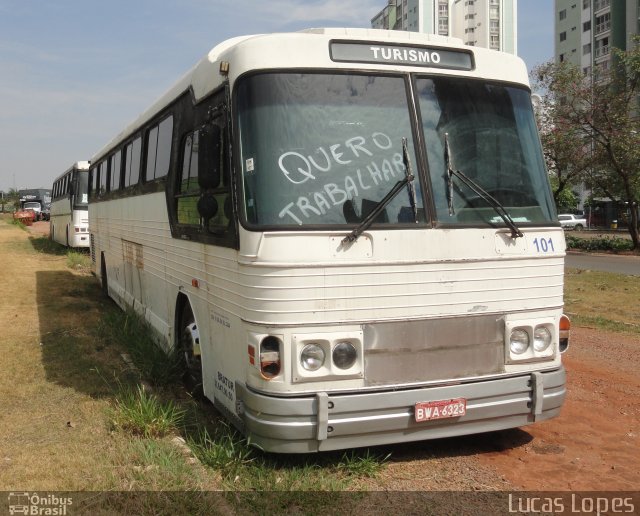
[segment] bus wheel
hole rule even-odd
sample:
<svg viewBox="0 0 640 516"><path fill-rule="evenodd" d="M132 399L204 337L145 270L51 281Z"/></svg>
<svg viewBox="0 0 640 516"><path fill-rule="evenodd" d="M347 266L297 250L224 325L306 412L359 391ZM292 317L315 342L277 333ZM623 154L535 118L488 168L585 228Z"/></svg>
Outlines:
<svg viewBox="0 0 640 516"><path fill-rule="evenodd" d="M69 228L67 225L66 232L66 246L69 247Z"/></svg>
<svg viewBox="0 0 640 516"><path fill-rule="evenodd" d="M189 303L185 303L182 312L180 320L180 330L178 346L178 351L180 354L184 371L184 381L192 395L196 395L200 396L203 394L202 387L202 365L200 351L200 340L199 331Z"/></svg>

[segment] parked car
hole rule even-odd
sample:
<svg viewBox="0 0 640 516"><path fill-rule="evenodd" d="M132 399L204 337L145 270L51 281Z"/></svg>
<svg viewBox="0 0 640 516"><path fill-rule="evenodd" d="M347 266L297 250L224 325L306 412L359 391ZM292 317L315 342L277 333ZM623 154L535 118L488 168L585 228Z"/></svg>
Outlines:
<svg viewBox="0 0 640 516"><path fill-rule="evenodd" d="M577 231L581 231L587 226L587 222L585 218L577 215L569 214L559 214L558 218L563 229L572 229Z"/></svg>

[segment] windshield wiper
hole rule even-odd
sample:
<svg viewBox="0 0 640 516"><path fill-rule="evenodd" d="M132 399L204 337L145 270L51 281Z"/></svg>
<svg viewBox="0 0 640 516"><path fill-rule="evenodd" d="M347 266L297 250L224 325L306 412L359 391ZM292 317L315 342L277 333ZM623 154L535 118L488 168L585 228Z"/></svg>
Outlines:
<svg viewBox="0 0 640 516"><path fill-rule="evenodd" d="M402 138L403 156L403 161L405 168L405 176L412 178L407 180L407 188L409 199L410 204L414 218L414 222L418 224L418 214L415 189L413 182L414 177L411 164L409 155L407 142L407 138Z"/></svg>
<svg viewBox="0 0 640 516"><path fill-rule="evenodd" d="M445 165L447 170L448 192L448 199L449 215L455 215L453 203L453 176L457 177L468 187L491 206L494 210L502 219L511 231L511 238L523 237L523 233L516 225L512 218L501 203L474 181L459 170L454 170L451 164L451 157L448 138L448 133L445 133L445 146L444 153Z"/></svg>
<svg viewBox="0 0 640 516"><path fill-rule="evenodd" d="M384 198L379 201L371 211L349 235L345 236L342 241L342 245L356 241L361 234L372 224L377 217L404 187L408 186L409 199L416 224L418 221L415 190L413 184L414 176L412 172L409 156L406 138L402 138L403 155L403 159L405 167L405 177L397 182Z"/></svg>

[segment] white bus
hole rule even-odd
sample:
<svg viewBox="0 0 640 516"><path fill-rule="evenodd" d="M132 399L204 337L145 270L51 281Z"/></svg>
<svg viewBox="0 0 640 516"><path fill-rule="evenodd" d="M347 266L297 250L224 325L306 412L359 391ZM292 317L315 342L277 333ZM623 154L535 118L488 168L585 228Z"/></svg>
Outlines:
<svg viewBox="0 0 640 516"><path fill-rule="evenodd" d="M63 245L74 248L88 248L90 240L89 235L88 204L88 193L89 161L79 161L54 180L52 191L52 198L50 216L50 238Z"/></svg>
<svg viewBox="0 0 640 516"><path fill-rule="evenodd" d="M315 29L292 33L239 37L219 44L162 97L91 159L90 191L91 247L96 272L107 295L142 314L165 347L177 346L195 377L201 371L204 394L257 446L273 452L310 452L437 438L516 427L557 416L565 396L565 374L560 355L568 345L569 320L562 314L565 243L552 198L531 104L526 67L519 57L462 45L461 41L416 33L359 29Z"/></svg>

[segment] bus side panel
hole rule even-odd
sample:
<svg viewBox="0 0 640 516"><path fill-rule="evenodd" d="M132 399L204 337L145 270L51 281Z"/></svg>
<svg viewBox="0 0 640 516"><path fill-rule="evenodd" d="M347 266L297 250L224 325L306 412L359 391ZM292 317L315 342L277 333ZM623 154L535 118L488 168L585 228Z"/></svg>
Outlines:
<svg viewBox="0 0 640 516"><path fill-rule="evenodd" d="M184 294L187 298L196 321L200 342L204 393L208 399L215 403L219 408L225 408L228 415L235 414L235 382L244 380L246 367L248 363L247 346L247 337L242 320L230 302L231 297L228 290L229 280L237 277L237 251L176 239L167 242L167 282L175 292L171 298L175 301L180 293ZM175 328L176 334L183 328Z"/></svg>
<svg viewBox="0 0 640 516"><path fill-rule="evenodd" d="M50 214L50 234L54 241L62 245L67 245L66 236L66 231L71 219L71 211L70 200L67 198L63 198L52 202Z"/></svg>
<svg viewBox="0 0 640 516"><path fill-rule="evenodd" d="M131 307L149 323L165 349L172 343L173 306L169 307L168 287L165 280L166 242L171 238L168 225L165 221L167 217L163 193L137 197L136 204L120 200L94 204L91 216L97 230L96 248L98 257L104 252L110 296L122 307ZM96 263L96 270L100 272L100 263ZM110 220L110 228L105 221Z"/></svg>

